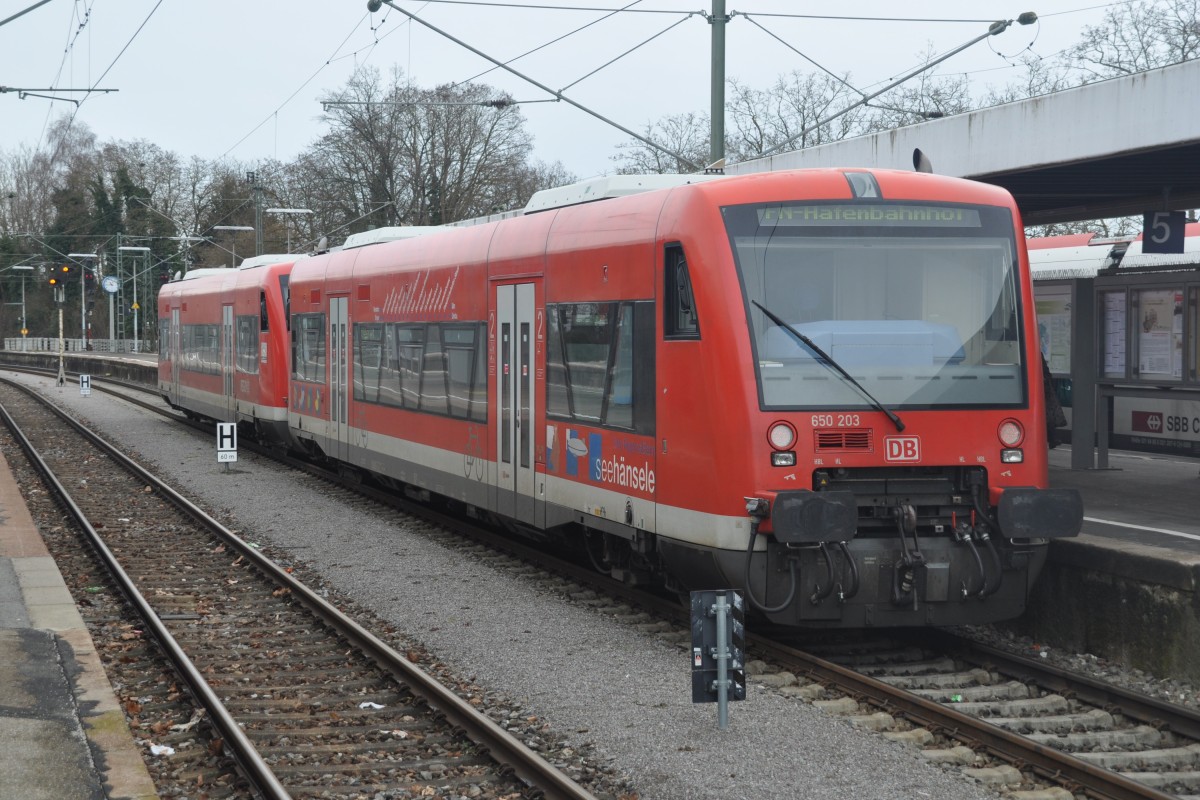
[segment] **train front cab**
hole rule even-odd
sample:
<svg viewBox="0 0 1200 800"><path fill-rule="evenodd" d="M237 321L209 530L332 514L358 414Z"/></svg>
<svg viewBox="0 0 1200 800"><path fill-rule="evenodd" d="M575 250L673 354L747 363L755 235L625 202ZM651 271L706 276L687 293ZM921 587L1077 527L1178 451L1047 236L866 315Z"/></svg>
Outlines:
<svg viewBox="0 0 1200 800"><path fill-rule="evenodd" d="M697 588L726 584L746 588L753 606L781 624L841 627L972 624L1019 616L1044 561L1048 538L1077 534L1083 513L1077 493L1048 489L1038 363L1031 291L1015 209L1004 193L959 181L900 172L865 181L830 170L799 192L761 193L753 203L723 196L717 184L695 191L688 205L665 211L663 333L660 373L658 545L666 561ZM723 445L705 474L687 450L688 430L706 432ZM707 510L702 520L682 509Z"/></svg>
<svg viewBox="0 0 1200 800"><path fill-rule="evenodd" d="M276 444L291 444L287 426L289 283L295 256L281 262L278 256L268 256L265 264L248 259L252 266L242 268L232 298L224 298L222 312L223 342L230 347L224 359L226 401L228 417L251 429L260 441Z"/></svg>

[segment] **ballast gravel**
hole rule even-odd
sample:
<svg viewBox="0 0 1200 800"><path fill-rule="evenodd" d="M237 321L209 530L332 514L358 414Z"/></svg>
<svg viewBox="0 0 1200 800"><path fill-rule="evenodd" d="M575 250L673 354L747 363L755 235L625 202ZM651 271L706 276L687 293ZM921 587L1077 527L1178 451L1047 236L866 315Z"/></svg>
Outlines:
<svg viewBox="0 0 1200 800"><path fill-rule="evenodd" d="M593 609L527 582L424 525L384 511L244 451L228 473L216 461L214 440L99 393L83 398L76 387L56 388L47 378L17 377L59 399L68 412L87 420L143 464L156 468L174 487L230 524L250 541L286 551L342 594L380 616L459 675L548 724L549 733L594 756L613 777L623 800L847 799L995 800L999 795L955 769L930 764L917 749L862 730L799 699L790 699L750 682L748 700L731 704L728 729L718 730L715 704L692 705L688 657L680 648Z"/></svg>

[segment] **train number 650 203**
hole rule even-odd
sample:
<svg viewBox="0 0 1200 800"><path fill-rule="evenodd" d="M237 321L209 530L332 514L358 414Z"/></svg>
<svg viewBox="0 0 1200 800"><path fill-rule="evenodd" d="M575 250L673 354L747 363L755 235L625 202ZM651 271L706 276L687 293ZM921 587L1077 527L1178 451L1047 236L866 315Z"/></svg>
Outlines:
<svg viewBox="0 0 1200 800"><path fill-rule="evenodd" d="M848 427L857 427L861 425L861 420L859 414L815 414L811 416L811 424L813 428Z"/></svg>

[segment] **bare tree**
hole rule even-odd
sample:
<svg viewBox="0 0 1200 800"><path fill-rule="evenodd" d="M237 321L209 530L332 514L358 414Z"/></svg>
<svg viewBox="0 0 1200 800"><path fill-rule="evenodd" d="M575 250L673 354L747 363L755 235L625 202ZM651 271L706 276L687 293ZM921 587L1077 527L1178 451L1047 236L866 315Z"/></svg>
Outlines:
<svg viewBox="0 0 1200 800"><path fill-rule="evenodd" d="M54 182L49 160L45 155L22 145L0 159L0 217L0 235L45 231L52 219L50 197Z"/></svg>
<svg viewBox="0 0 1200 800"><path fill-rule="evenodd" d="M757 90L733 78L728 81L725 151L729 160L741 161L757 157L784 144L793 149L817 145L866 132L870 116L866 108L849 108L862 96L850 88L848 79L822 74L806 74L795 71L779 77L769 90ZM644 132L646 137L696 163L707 163L711 152L709 116L702 113L685 113L664 117L646 126ZM612 158L619 173L672 173L693 171L690 166L640 141L633 140L617 145L618 152Z"/></svg>
<svg viewBox="0 0 1200 800"><path fill-rule="evenodd" d="M701 113L687 113L663 117L655 122L647 124L643 131L645 137L659 144L663 149L654 148L639 140L634 139L618 144L616 153L609 158L618 164L617 174L670 174L690 172L692 168L663 150L670 150L697 164L707 163L710 155L710 124L708 115Z"/></svg>
<svg viewBox="0 0 1200 800"><path fill-rule="evenodd" d="M1115 3L1099 25L1086 27L1080 41L1067 52L1066 58L1082 75L1082 82L1135 73L1196 58L1200 51L1200 0L1162 0L1155 2Z"/></svg>
<svg viewBox="0 0 1200 800"><path fill-rule="evenodd" d="M1027 237L1047 237L1083 233L1092 233L1102 239L1134 236L1141 231L1142 219L1138 217L1120 217L1114 218L1027 226L1025 230Z"/></svg>
<svg viewBox="0 0 1200 800"><path fill-rule="evenodd" d="M900 86L868 102L869 116L863 125L865 132L872 133L918 123L929 119L967 112L973 108L973 104L969 79L964 74L940 75L934 72L923 72ZM922 55L926 62L931 61L938 55L930 48Z"/></svg>
<svg viewBox="0 0 1200 800"><path fill-rule="evenodd" d="M1073 85L1068 65L1061 61L1046 59L1030 54L1023 54L1019 59L1022 69L1019 79L1002 87L990 87L980 103L980 107L988 107L1048 94L1069 88Z"/></svg>
<svg viewBox="0 0 1200 800"><path fill-rule="evenodd" d="M326 98L328 132L283 171L287 193L306 200L317 213L312 220L321 230L346 232L388 225L441 224L522 206L531 187L542 188L541 181L557 178L565 170L531 164L532 141L518 106L508 97L487 86L468 84L424 89L410 82L397 68L385 84L376 69L364 69L353 75L342 90Z"/></svg>

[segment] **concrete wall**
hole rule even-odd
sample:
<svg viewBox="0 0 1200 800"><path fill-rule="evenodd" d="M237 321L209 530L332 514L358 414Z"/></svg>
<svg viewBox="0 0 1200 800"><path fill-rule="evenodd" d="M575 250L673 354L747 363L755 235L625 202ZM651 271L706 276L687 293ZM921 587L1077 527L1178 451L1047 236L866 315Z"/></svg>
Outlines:
<svg viewBox="0 0 1200 800"><path fill-rule="evenodd" d="M117 360L110 358L101 359L80 354L65 353L64 358L64 369L71 374L83 373L141 383L151 386L157 386L157 361L132 358ZM58 370L58 353L28 353L4 350L0 350L0 365L22 366L53 370ZM70 383L77 383L77 379L70 379Z"/></svg>
<svg viewBox="0 0 1200 800"><path fill-rule="evenodd" d="M1194 94L1200 79L1200 59L1172 66L1098 82L1051 94L869 135L730 165L725 172L734 174L802 168L871 166L877 168L913 170L912 153L918 147L932 159L935 173L957 177L978 178L1004 172L1080 162L1126 153L1143 151L1196 140L1200 125L1200 103L1179 101ZM1031 141L1031 132L1037 132L1036 141Z"/></svg>
<svg viewBox="0 0 1200 800"><path fill-rule="evenodd" d="M1200 557L1153 547L1082 535L1076 539L1053 542L1049 560L1031 598L1026 614L1007 627L1053 648L1090 653L1166 678L1200 681L1200 621L1196 588L1200 570Z"/></svg>

